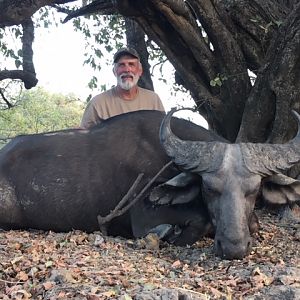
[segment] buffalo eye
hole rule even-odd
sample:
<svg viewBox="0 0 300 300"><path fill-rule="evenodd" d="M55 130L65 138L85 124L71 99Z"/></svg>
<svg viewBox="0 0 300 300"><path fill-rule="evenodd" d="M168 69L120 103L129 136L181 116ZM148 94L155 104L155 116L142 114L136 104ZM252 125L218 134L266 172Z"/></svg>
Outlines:
<svg viewBox="0 0 300 300"><path fill-rule="evenodd" d="M218 196L219 195L221 195L221 189L218 189L218 187L216 183L217 182L215 182L211 180L207 181L209 180L203 180L203 190L206 194Z"/></svg>

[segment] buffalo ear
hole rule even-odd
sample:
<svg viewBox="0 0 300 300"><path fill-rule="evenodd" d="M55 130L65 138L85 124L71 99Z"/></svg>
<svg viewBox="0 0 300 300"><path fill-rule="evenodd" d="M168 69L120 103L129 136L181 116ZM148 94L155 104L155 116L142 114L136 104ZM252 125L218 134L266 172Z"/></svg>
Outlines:
<svg viewBox="0 0 300 300"><path fill-rule="evenodd" d="M293 202L300 201L300 181L282 174L277 174L269 177L264 180L262 184L262 195L265 201L274 204L287 204Z"/></svg>
<svg viewBox="0 0 300 300"><path fill-rule="evenodd" d="M187 203L192 201L199 195L200 191L200 181L199 177L191 173L187 173L183 172L167 181L153 188L150 194L149 199L154 205L167 205L182 204Z"/></svg>
<svg viewBox="0 0 300 300"><path fill-rule="evenodd" d="M188 203L192 201L199 195L200 191L200 187L195 185L194 186L192 185L184 187L179 187L169 186L165 184L161 184L153 189L149 197L150 202L152 202L154 206L165 205L170 205L183 204Z"/></svg>

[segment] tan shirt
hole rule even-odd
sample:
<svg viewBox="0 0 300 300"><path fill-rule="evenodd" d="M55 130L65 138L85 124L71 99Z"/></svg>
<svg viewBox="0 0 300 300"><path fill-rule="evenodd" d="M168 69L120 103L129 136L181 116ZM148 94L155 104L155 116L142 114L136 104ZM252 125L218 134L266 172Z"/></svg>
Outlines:
<svg viewBox="0 0 300 300"><path fill-rule="evenodd" d="M159 97L155 92L139 87L138 88L138 92L136 98L132 100L125 100L119 97L116 92L114 88L100 94L91 99L87 106L83 115L80 127L86 129L94 126L104 120L114 116L129 112L141 110L154 110L165 111L161 101Z"/></svg>

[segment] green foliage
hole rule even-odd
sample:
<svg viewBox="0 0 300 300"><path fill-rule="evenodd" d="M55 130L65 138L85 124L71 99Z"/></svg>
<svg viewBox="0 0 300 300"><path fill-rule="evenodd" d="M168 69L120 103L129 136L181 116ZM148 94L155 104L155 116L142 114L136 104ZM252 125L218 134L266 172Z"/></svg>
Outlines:
<svg viewBox="0 0 300 300"><path fill-rule="evenodd" d="M224 84L222 83L228 79L227 76L221 74L217 74L217 77L216 77L210 81L210 85L214 87L216 86L220 87Z"/></svg>
<svg viewBox="0 0 300 300"><path fill-rule="evenodd" d="M15 106L18 105L19 99L20 101L20 96L23 90L23 83L19 80L14 80L6 79L1 81L0 82L0 91L1 95L0 100L0 111L9 108L9 105ZM5 99L9 101L9 104L5 101Z"/></svg>
<svg viewBox="0 0 300 300"><path fill-rule="evenodd" d="M76 128L79 126L85 105L73 95L52 94L41 88L37 88L32 90L23 92L21 98L20 105L8 110L0 111L0 138L10 138L22 134L27 134L53 131L70 128Z"/></svg>
<svg viewBox="0 0 300 300"><path fill-rule="evenodd" d="M73 19L73 23L75 30L81 32L83 36L83 42L85 42L85 52L82 59L83 63L94 69L98 74L103 66L112 65L112 52L126 45L125 22L123 17L119 15L104 16L102 15L93 14L88 16ZM0 52L10 61L9 65L4 65L9 69L22 68L22 53L20 41L22 34L22 26L8 28L9 31L0 29ZM149 39L146 42L149 53L149 62L151 66L150 72L156 76L164 83L171 83L169 76L164 74L163 68L167 60L166 57L154 42ZM64 19L65 14L57 12L53 7L45 6L36 13L33 18L35 28L43 28L46 32L54 26L61 26L60 21ZM98 77L94 76L88 79L87 84L91 90L99 90L104 91L108 83ZM80 8L81 4L68 4L61 6L67 10L74 10ZM8 45L14 45L16 40L19 43L15 49L10 49ZM91 1L85 1L81 3L90 3ZM1 66L1 54L0 56L0 68ZM11 97L7 98L11 101Z"/></svg>
<svg viewBox="0 0 300 300"><path fill-rule="evenodd" d="M93 89L97 87L98 80L97 77L93 76L88 84L88 87L91 89Z"/></svg>
<svg viewBox="0 0 300 300"><path fill-rule="evenodd" d="M83 34L86 42L86 51L84 54L85 57L84 64L90 65L94 70L101 70L101 64L105 63L108 64L112 62L105 60L106 54L111 52L119 48L124 46L125 42L125 25L124 20L120 15L107 16L95 15L91 15L84 18L77 18L73 20L73 24L76 30ZM92 88L96 88L98 83L94 82Z"/></svg>
<svg viewBox="0 0 300 300"><path fill-rule="evenodd" d="M22 59L22 53L20 40L20 36L22 36L21 27L19 26L13 26L11 27L2 29L1 27L0 32L0 68L4 68L3 63L4 63L8 62L12 64L14 62L15 67L18 69L22 64L21 57ZM14 45L11 48L10 45Z"/></svg>
<svg viewBox="0 0 300 300"><path fill-rule="evenodd" d="M123 17L119 15L106 16L100 15L91 15L83 18L77 18L73 20L73 24L76 30L83 33L86 44L86 48L84 64L91 66L95 70L100 71L103 64L110 65L112 64L111 60L111 56L107 55L107 54L115 51L120 48L125 46L126 42L125 25L125 21ZM163 75L163 66L167 60L166 57L155 43L149 40L146 42L148 47L150 64L152 65L150 72L153 76L154 72L162 82L167 82L167 79ZM95 89L99 89L102 91L106 90L106 84L101 83L95 76L89 81L88 85L91 90ZM160 70L157 75L156 69ZM110 60L106 58L110 56Z"/></svg>
<svg viewBox="0 0 300 300"><path fill-rule="evenodd" d="M51 28L53 26L58 26L61 22L63 18L61 15L57 14L56 10L53 8L46 6L41 8L40 9L34 16L34 23L36 28L42 27L46 29L49 28Z"/></svg>
<svg viewBox="0 0 300 300"><path fill-rule="evenodd" d="M257 24L259 28L261 28L264 32L266 34L268 33L271 26L275 26L279 27L281 26L283 22L280 20L278 20L272 21L265 25L261 25L259 20L257 19L250 19L250 21Z"/></svg>
<svg viewBox="0 0 300 300"><path fill-rule="evenodd" d="M5 67L11 69L13 64L18 70L22 65L22 55L23 57L21 39L23 35L22 25L18 26L14 26L2 28L0 30L0 67L4 68L1 65L4 61L9 63L8 67L5 63ZM50 7L42 7L34 16L33 20L36 28L42 27L46 29L52 26L58 26L62 19L62 15L60 18L55 9Z"/></svg>

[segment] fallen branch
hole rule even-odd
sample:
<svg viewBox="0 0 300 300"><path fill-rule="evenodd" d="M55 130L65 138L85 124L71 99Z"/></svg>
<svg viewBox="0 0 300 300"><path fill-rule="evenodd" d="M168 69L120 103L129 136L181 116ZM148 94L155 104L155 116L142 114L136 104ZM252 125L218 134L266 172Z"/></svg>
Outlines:
<svg viewBox="0 0 300 300"><path fill-rule="evenodd" d="M122 210L122 206L128 201L129 197L131 197L135 190L137 186L140 182L144 174L142 173L140 174L139 174L135 181L124 197L121 200L116 207L112 210L110 214L109 214L105 217L100 217L102 216L98 215L97 218L100 229L100 231L105 235L107 235L107 229L105 225L103 225L107 223L110 221L114 218L121 215L127 211L123 209L126 209L128 205L123 208Z"/></svg>
<svg viewBox="0 0 300 300"><path fill-rule="evenodd" d="M114 218L124 214L126 212L138 201L140 200L145 193L154 182L160 175L164 170L172 164L172 160L162 167L154 177L149 181L135 198L126 205L125 205L128 201L130 197L132 197L136 188L140 182L144 174L143 173L139 174L134 183L123 198L121 200L118 204L107 216L103 217L99 215L97 217L98 222L100 230L102 234L107 235L107 223L113 219Z"/></svg>

